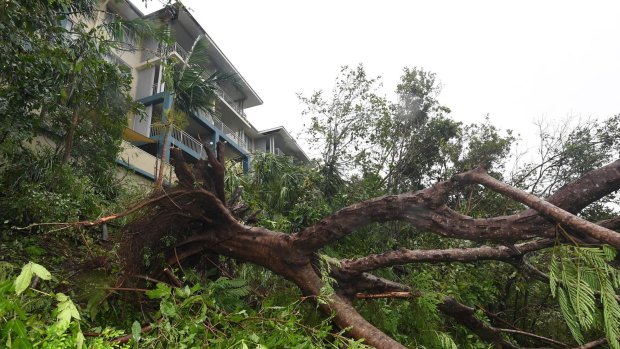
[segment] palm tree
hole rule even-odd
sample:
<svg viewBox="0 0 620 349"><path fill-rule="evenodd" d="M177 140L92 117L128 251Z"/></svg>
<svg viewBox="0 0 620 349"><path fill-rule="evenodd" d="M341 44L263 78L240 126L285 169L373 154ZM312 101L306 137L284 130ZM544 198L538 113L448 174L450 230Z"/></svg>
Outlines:
<svg viewBox="0 0 620 349"><path fill-rule="evenodd" d="M153 190L159 190L163 187L164 163L170 147L169 138L173 125L184 125L187 121L187 116L193 113L204 112L215 114L215 102L220 84L224 82L234 82L234 74L219 71L209 72L208 67L209 62L207 50L208 46L205 35L200 35L194 42L185 61L180 61L171 56L167 56L162 61L164 83L172 98L172 104L166 113L166 120L163 126L164 138L164 145L161 151L161 163Z"/></svg>

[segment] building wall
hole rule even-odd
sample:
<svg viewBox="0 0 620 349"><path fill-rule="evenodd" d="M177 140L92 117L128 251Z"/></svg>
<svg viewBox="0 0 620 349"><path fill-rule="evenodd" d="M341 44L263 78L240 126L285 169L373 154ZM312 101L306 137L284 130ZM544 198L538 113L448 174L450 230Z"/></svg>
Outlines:
<svg viewBox="0 0 620 349"><path fill-rule="evenodd" d="M261 139L256 139L254 140L255 148L256 151L265 152L266 150L267 143L267 139L265 138L259 138Z"/></svg>
<svg viewBox="0 0 620 349"><path fill-rule="evenodd" d="M243 102L238 98L244 98L240 90L229 83L224 88L228 95L225 102L223 97L216 99L216 109L220 112L216 117L220 122L211 116L205 117L209 122L214 124L218 135L226 135L239 146L243 149L241 150L231 146L227 148L227 156L247 158L247 152L267 150L267 141L271 144L269 152L273 153L275 146L273 142L273 137L264 137L254 138L248 135L257 134L255 128L245 119L244 112L236 109L243 108ZM143 49L131 51L116 51L116 55L122 62L130 67L133 79L131 94L138 100L151 96L155 93L162 92L162 88L154 92L153 85L156 80L161 84L161 69L157 69L160 62L158 55L159 44L156 40L146 39L141 44ZM117 161L144 178L153 177L158 160L154 155L153 147L143 147L145 151L127 142L123 141L123 149ZM190 51L194 42L197 31L187 20L187 15L183 22L179 19L174 20L171 25L177 43L186 51ZM147 116L128 116L128 127L145 136L150 137L150 126L153 122L153 105L145 108ZM189 135L204 142L213 138L213 132L201 122L191 122L184 131ZM207 68L208 72L219 70L214 61L223 58L216 55L216 59L211 60ZM109 0L107 4L107 9L120 9L123 4ZM169 165L165 172L168 180L175 181L174 174L170 175ZM193 34L183 27L192 28ZM99 20L104 21L104 13ZM120 15L121 11L113 10ZM235 104L229 107L227 103Z"/></svg>
<svg viewBox="0 0 620 349"><path fill-rule="evenodd" d="M160 161L154 156L135 146L128 142L123 140L121 146L121 151L117 159L125 166L146 178L151 177L151 180L157 172ZM165 181L174 183L177 179L172 166L165 162L164 179Z"/></svg>

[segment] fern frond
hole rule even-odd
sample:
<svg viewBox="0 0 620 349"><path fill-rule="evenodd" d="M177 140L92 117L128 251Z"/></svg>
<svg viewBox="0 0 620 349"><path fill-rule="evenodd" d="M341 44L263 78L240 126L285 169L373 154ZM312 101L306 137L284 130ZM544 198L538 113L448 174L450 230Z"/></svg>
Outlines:
<svg viewBox="0 0 620 349"><path fill-rule="evenodd" d="M558 285L558 275L560 275L560 269L559 264L557 260L554 255L551 260L549 272L549 281L551 293L552 297L556 298L556 292Z"/></svg>
<svg viewBox="0 0 620 349"><path fill-rule="evenodd" d="M233 297L238 298L247 296L250 292L250 289L245 280L241 279L228 279L223 277L216 280L213 284L213 286L220 295L224 297Z"/></svg>
<svg viewBox="0 0 620 349"><path fill-rule="evenodd" d="M437 337L437 339L441 346L441 349L458 349L458 347L450 335L444 332L440 332L436 331L435 334Z"/></svg>
<svg viewBox="0 0 620 349"><path fill-rule="evenodd" d="M620 282L620 272L607 263L616 257L616 251L609 247L598 248L588 247L568 246L560 248L556 246L550 264L550 286L552 295L557 296L561 312L569 329L576 341L582 344L584 340L582 330L599 329L604 330L610 347L614 349L620 349L620 306L616 297L616 290Z"/></svg>
<svg viewBox="0 0 620 349"><path fill-rule="evenodd" d="M557 296L560 309L566 321L568 327L573 337L579 344L583 344L585 341L582 333L574 313L573 307L571 305L565 290L562 288L558 288Z"/></svg>
<svg viewBox="0 0 620 349"><path fill-rule="evenodd" d="M573 308L574 313L579 324L586 330L591 328L595 320L596 307L595 292L584 280L579 277L582 273L578 272L577 279L572 286L567 288L570 302Z"/></svg>

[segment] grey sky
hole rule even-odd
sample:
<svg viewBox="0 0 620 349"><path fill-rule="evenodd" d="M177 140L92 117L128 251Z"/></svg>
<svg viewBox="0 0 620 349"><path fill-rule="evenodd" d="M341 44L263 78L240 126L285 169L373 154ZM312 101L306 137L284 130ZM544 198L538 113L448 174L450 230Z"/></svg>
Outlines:
<svg viewBox="0 0 620 349"><path fill-rule="evenodd" d="M308 94L317 89L330 90L341 65L356 65L362 61L370 75L382 75L385 95L391 96L404 66L419 66L436 73L444 86L440 101L451 108L453 119L469 122L480 121L488 112L493 123L501 127L514 129L526 138L534 132L533 121L540 118L561 119L568 116L606 118L620 112L620 1L435 1L268 1L184 1L198 21L264 101L263 105L247 110L250 119L259 129L282 125L297 135L302 129L301 108L295 92ZM157 7L150 3L149 12Z"/></svg>

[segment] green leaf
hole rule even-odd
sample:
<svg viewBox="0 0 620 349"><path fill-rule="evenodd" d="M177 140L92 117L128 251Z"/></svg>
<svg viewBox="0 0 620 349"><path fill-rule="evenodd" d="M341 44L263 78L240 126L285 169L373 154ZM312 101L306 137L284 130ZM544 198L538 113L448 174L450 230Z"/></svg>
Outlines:
<svg viewBox="0 0 620 349"><path fill-rule="evenodd" d="M131 328L132 332L132 339L136 342L138 342L140 340L141 336L141 326L139 322L138 321L134 321Z"/></svg>
<svg viewBox="0 0 620 349"><path fill-rule="evenodd" d="M62 331L66 330L69 326L72 317L73 318L80 321L80 316L78 311L76 307L69 297L61 293L56 294L56 298L59 303L57 307L57 323L60 330Z"/></svg>
<svg viewBox="0 0 620 349"><path fill-rule="evenodd" d="M33 273L32 266L33 262L28 262L22 269L20 275L16 278L15 283L15 290L16 294L20 294L27 289L31 282L32 277Z"/></svg>
<svg viewBox="0 0 620 349"><path fill-rule="evenodd" d="M158 283L155 289L147 291L145 293L148 298L153 299L165 298L169 296L171 293L171 288L168 286L162 283Z"/></svg>
<svg viewBox="0 0 620 349"><path fill-rule="evenodd" d="M43 266L33 262L28 263L31 264L32 272L40 278L44 280L50 280L51 278L51 273L44 267Z"/></svg>
<svg viewBox="0 0 620 349"><path fill-rule="evenodd" d="M182 298L186 298L190 296L191 292L190 288L186 285L185 287L181 288L176 288L175 290L175 294L180 297Z"/></svg>
<svg viewBox="0 0 620 349"><path fill-rule="evenodd" d="M174 304L170 302L166 301L162 301L160 307L161 312L163 315L168 317L172 317L176 316L176 309Z"/></svg>
<svg viewBox="0 0 620 349"><path fill-rule="evenodd" d="M80 349L82 348L85 340L85 338L82 332L80 330L76 335L75 343L77 348Z"/></svg>

